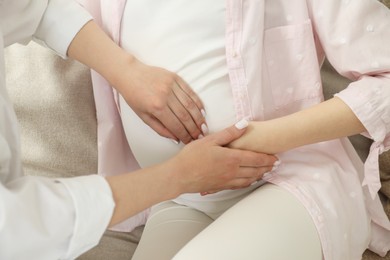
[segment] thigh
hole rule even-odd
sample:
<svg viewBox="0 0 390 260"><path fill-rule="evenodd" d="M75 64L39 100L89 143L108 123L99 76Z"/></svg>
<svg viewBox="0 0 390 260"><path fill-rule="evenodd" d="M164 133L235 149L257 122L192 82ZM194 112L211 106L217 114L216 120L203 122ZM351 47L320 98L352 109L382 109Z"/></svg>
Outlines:
<svg viewBox="0 0 390 260"><path fill-rule="evenodd" d="M132 260L148 260L152 259L165 260L171 259L184 245L210 224L213 220L205 214L194 209L168 201L153 207L151 214L145 226L143 234Z"/></svg>
<svg viewBox="0 0 390 260"><path fill-rule="evenodd" d="M258 259L271 260L322 260L322 252L319 237L311 217L302 204L290 193L272 184L266 184L255 191L228 210L186 245L173 259L177 260L206 259L215 260Z"/></svg>

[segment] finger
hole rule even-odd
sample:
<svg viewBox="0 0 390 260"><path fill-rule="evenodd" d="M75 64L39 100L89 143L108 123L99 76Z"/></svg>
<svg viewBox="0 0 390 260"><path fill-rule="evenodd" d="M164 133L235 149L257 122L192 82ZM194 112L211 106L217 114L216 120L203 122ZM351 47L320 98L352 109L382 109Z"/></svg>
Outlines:
<svg viewBox="0 0 390 260"><path fill-rule="evenodd" d="M198 139L199 135L202 133L200 129L196 124L194 120L189 112L183 105L176 95L174 93L168 97L168 105L171 110L184 127L189 135L191 136L191 139ZM187 99L189 99L188 96Z"/></svg>
<svg viewBox="0 0 390 260"><path fill-rule="evenodd" d="M252 179L259 180L263 177L264 174L271 171L273 167L274 166L267 166L263 167L240 167L237 173L237 178L248 178Z"/></svg>
<svg viewBox="0 0 390 260"><path fill-rule="evenodd" d="M177 137L173 134L156 118L147 115L142 118L142 119L146 124L150 126L153 130L161 136L174 140L177 142L179 141L179 138Z"/></svg>
<svg viewBox="0 0 390 260"><path fill-rule="evenodd" d="M236 125L226 128L221 131L208 136L204 139L209 140L211 140L218 145L222 146L226 145L242 136L244 134L245 130L248 125L248 120L244 119L234 124Z"/></svg>
<svg viewBox="0 0 390 260"><path fill-rule="evenodd" d="M203 118L205 117L205 109L203 104L200 98L199 97L193 90L182 78L178 77L177 76L176 82L177 82L179 87L191 98L196 105L198 109L201 113Z"/></svg>
<svg viewBox="0 0 390 260"><path fill-rule="evenodd" d="M182 87L177 81L175 85L172 89L178 101L178 107L175 109L180 109L180 110L184 109L188 113L192 120L188 123L190 123L187 127L187 122L182 121L190 134L196 139L198 136L198 131L194 132L192 123L194 123L199 131L201 131L203 135L207 135L206 121L205 123L204 110L200 111L204 108L199 108L195 101L184 91ZM178 115L174 109L172 110ZM190 89L188 86L186 88ZM180 121L182 119L179 117Z"/></svg>
<svg viewBox="0 0 390 260"><path fill-rule="evenodd" d="M192 141L192 138L182 123L176 116L170 108L171 107L167 107L160 111L155 115L158 120L175 136L184 143L186 144Z"/></svg>
<svg viewBox="0 0 390 260"><path fill-rule="evenodd" d="M217 190L206 191L208 192L202 192L201 195L207 195L212 194L225 190L234 190L239 189L246 188L253 184L254 183L255 183L259 180L256 178L236 178L223 185L224 186Z"/></svg>
<svg viewBox="0 0 390 260"><path fill-rule="evenodd" d="M246 188L257 182L261 180L261 177L256 177L251 178L238 178L234 179L229 182L230 188L228 189L234 190L239 189Z"/></svg>
<svg viewBox="0 0 390 260"><path fill-rule="evenodd" d="M201 192L200 195L203 196L209 195L212 194L219 192L220 191L210 191L206 192Z"/></svg>
<svg viewBox="0 0 390 260"><path fill-rule="evenodd" d="M267 166L272 168L275 163L278 159L276 156L267 154L250 151L242 150L232 150L232 156L236 156L240 159L239 166L244 167L267 167Z"/></svg>

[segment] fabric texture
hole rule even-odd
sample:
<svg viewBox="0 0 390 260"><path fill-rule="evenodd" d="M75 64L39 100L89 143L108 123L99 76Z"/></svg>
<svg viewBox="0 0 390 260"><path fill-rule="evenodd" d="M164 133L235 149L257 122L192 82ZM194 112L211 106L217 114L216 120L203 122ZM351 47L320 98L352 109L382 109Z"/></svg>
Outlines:
<svg viewBox="0 0 390 260"><path fill-rule="evenodd" d="M324 95L326 99L330 98L336 93L347 87L350 82L349 80L339 75L329 63L326 60L321 70L321 74L323 85ZM388 217L390 218L390 150L380 155L379 161L380 169L381 181L382 187L380 191L380 194L384 208ZM365 161L368 155L369 149L373 141L361 135L357 135L349 138L354 147L358 153L363 162ZM383 258L374 253L367 249L363 256L363 260L369 260L390 259L390 252ZM387 2L388 6L390 7L390 1Z"/></svg>
<svg viewBox="0 0 390 260"><path fill-rule="evenodd" d="M16 45L6 48L7 84L20 125L21 133L22 152L25 174L30 175L36 175L52 177L74 176L90 174L96 172L96 121L89 69L77 62L69 60L64 60L56 56L53 52L42 47L32 41L27 47Z"/></svg>

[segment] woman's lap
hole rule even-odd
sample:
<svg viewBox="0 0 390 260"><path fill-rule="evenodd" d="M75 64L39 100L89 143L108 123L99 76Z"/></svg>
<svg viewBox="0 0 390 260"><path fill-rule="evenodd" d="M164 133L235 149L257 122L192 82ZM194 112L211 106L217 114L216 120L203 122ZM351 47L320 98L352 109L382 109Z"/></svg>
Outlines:
<svg viewBox="0 0 390 260"><path fill-rule="evenodd" d="M158 260L170 259L189 241L210 224L214 220L205 214L197 210L181 205L176 204L175 202L167 201L153 207L152 211L145 228L139 244L132 259L135 260L139 260L160 259Z"/></svg>
<svg viewBox="0 0 390 260"><path fill-rule="evenodd" d="M222 259L226 260L231 259L292 259L309 260L322 259L322 253L319 238L313 222L309 214L300 202L292 195L283 189L271 184L267 184L253 192L226 212L206 229L197 236L190 242L178 253L174 259Z"/></svg>
<svg viewBox="0 0 390 260"><path fill-rule="evenodd" d="M170 202L160 205L160 209L156 208L147 224L139 246L133 259L171 259L174 254L179 251L174 259L178 260L183 259L221 259L225 260L232 259L290 259L311 260L322 259L322 254L320 242L315 226L309 214L302 204L291 194L280 187L270 184L266 184L253 192L224 213L215 222L205 214L196 210Z"/></svg>

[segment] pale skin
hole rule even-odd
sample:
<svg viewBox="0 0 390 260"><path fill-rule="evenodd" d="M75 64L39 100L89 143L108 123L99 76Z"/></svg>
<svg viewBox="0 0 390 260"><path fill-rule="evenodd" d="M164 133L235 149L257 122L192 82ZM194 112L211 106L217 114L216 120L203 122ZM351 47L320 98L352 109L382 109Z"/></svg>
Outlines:
<svg viewBox="0 0 390 260"><path fill-rule="evenodd" d="M114 225L159 202L172 199L184 193L190 193L205 192L209 190L218 191L226 189L237 189L247 187L252 183L261 179L263 175L271 170L277 158L271 155L225 147L230 143L240 137L245 131L245 127L239 129L233 126L220 132L213 134L190 143L176 156L162 164L129 173L105 178L112 190L115 203L115 207L110 226ZM181 126L187 134L191 133L190 137L186 139L184 134L181 140L187 143L203 134L199 129L205 121L200 111L203 107L195 94L190 90L183 89L184 82L174 74L159 68L152 67L142 64L129 54L125 52L109 39L94 22L89 22L80 31L72 42L68 50L68 55L97 71L109 81L126 99L129 104L145 122L149 122L154 129L162 135L172 138L170 130L163 125L176 124L183 119L176 116L180 113L175 110L179 106L188 113L194 125L188 124L188 119ZM180 83L181 91L172 82ZM145 96L149 97L145 103Z"/></svg>
<svg viewBox="0 0 390 260"><path fill-rule="evenodd" d="M230 144L231 147L272 154L276 154L285 151L301 146L358 134L366 131L366 129L349 107L340 99L335 97L310 108L282 117L266 121L254 121L249 124L248 130L244 136Z"/></svg>
<svg viewBox="0 0 390 260"><path fill-rule="evenodd" d="M366 131L363 125L348 106L339 98L335 97L307 109L285 116L265 121L255 121L249 122L248 128L244 135L238 139L227 145L232 148L241 149L267 154L276 154L296 148L305 145L326 141L358 134ZM201 194L203 195L212 194L219 191L214 190L210 190Z"/></svg>
<svg viewBox="0 0 390 260"><path fill-rule="evenodd" d="M221 132L210 135L202 139L190 143L176 156L164 163L153 167L147 168L128 174L110 177L107 180L112 188L116 204L116 207L110 225L117 223L144 209L162 201L171 200L184 193L194 193L198 192L203 193L209 190L218 191L226 189L237 189L247 187L251 184L261 179L265 172L269 172L277 158L273 156L267 156L249 151L236 150L224 147L223 146L238 138L245 132L234 127L230 127Z"/></svg>

